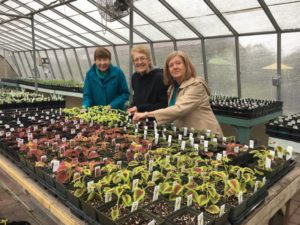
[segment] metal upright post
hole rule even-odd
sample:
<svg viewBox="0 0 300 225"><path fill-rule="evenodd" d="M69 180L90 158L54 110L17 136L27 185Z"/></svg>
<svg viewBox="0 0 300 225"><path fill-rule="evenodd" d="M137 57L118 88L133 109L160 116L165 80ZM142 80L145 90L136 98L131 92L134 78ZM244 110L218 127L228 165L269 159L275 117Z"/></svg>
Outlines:
<svg viewBox="0 0 300 225"><path fill-rule="evenodd" d="M130 24L129 35L129 83L128 81L129 85L129 89L131 94L132 94L132 92L131 77L133 73L132 60L130 55L131 55L130 53L133 46L133 0L130 0L130 21L129 26ZM130 97L130 102L131 100L131 95Z"/></svg>
<svg viewBox="0 0 300 225"><path fill-rule="evenodd" d="M35 88L35 92L39 91L38 90L37 75L37 69L36 56L35 41L34 26L34 15L32 15L31 18L32 35L32 40L33 52L33 56L34 72Z"/></svg>

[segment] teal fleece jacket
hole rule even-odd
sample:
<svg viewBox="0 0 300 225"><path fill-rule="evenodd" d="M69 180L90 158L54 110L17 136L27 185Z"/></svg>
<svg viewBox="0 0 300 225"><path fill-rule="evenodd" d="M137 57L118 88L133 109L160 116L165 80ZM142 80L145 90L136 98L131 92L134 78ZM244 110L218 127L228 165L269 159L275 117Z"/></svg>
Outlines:
<svg viewBox="0 0 300 225"><path fill-rule="evenodd" d="M87 73L85 78L83 92L83 107L86 108L93 106L100 106L110 105L114 109L118 109L125 110L125 102L128 101L130 94L125 76L122 70L118 67L114 66L111 63L106 75L104 77L100 77L96 72L97 66L94 64Z"/></svg>

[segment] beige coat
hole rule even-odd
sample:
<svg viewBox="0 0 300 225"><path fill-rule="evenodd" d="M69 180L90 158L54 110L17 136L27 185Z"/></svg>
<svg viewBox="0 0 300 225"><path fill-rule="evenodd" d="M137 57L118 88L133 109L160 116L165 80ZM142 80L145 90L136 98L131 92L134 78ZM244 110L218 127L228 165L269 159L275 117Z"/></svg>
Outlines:
<svg viewBox="0 0 300 225"><path fill-rule="evenodd" d="M210 105L209 98L210 93L206 82L200 77L195 78L190 78L189 80L182 82L177 93L176 101L175 105L163 109L155 110L154 115L158 124L163 124L169 122L175 122L176 127L184 127L200 129L205 130L209 129L214 133L218 132L222 136L222 131L218 122L215 117ZM174 88L172 84L168 90L168 95L169 103L172 96Z"/></svg>

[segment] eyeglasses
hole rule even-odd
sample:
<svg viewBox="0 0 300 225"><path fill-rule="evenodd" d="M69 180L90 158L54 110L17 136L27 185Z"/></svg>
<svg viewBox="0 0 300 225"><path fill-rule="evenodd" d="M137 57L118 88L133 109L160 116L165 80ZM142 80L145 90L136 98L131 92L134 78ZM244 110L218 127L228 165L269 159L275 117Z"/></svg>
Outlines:
<svg viewBox="0 0 300 225"><path fill-rule="evenodd" d="M140 61L144 61L148 59L147 57L139 57L141 58L137 58L133 59L133 62L136 63Z"/></svg>

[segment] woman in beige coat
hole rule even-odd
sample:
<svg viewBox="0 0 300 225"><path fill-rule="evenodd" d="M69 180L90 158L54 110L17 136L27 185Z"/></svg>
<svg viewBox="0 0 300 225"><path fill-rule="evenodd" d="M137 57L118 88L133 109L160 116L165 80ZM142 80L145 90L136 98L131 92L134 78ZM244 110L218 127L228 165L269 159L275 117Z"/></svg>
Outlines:
<svg viewBox="0 0 300 225"><path fill-rule="evenodd" d="M210 93L206 82L201 78L196 76L195 68L186 54L180 51L175 51L168 55L164 67L164 83L169 87L168 91L169 107L157 110L151 112L137 113L134 114L133 120L136 121L149 117L154 117L159 125L169 122L175 122L176 127L185 127L205 130L209 129L214 133L218 133L222 136L222 131L219 124L214 115L210 105L209 98Z"/></svg>

